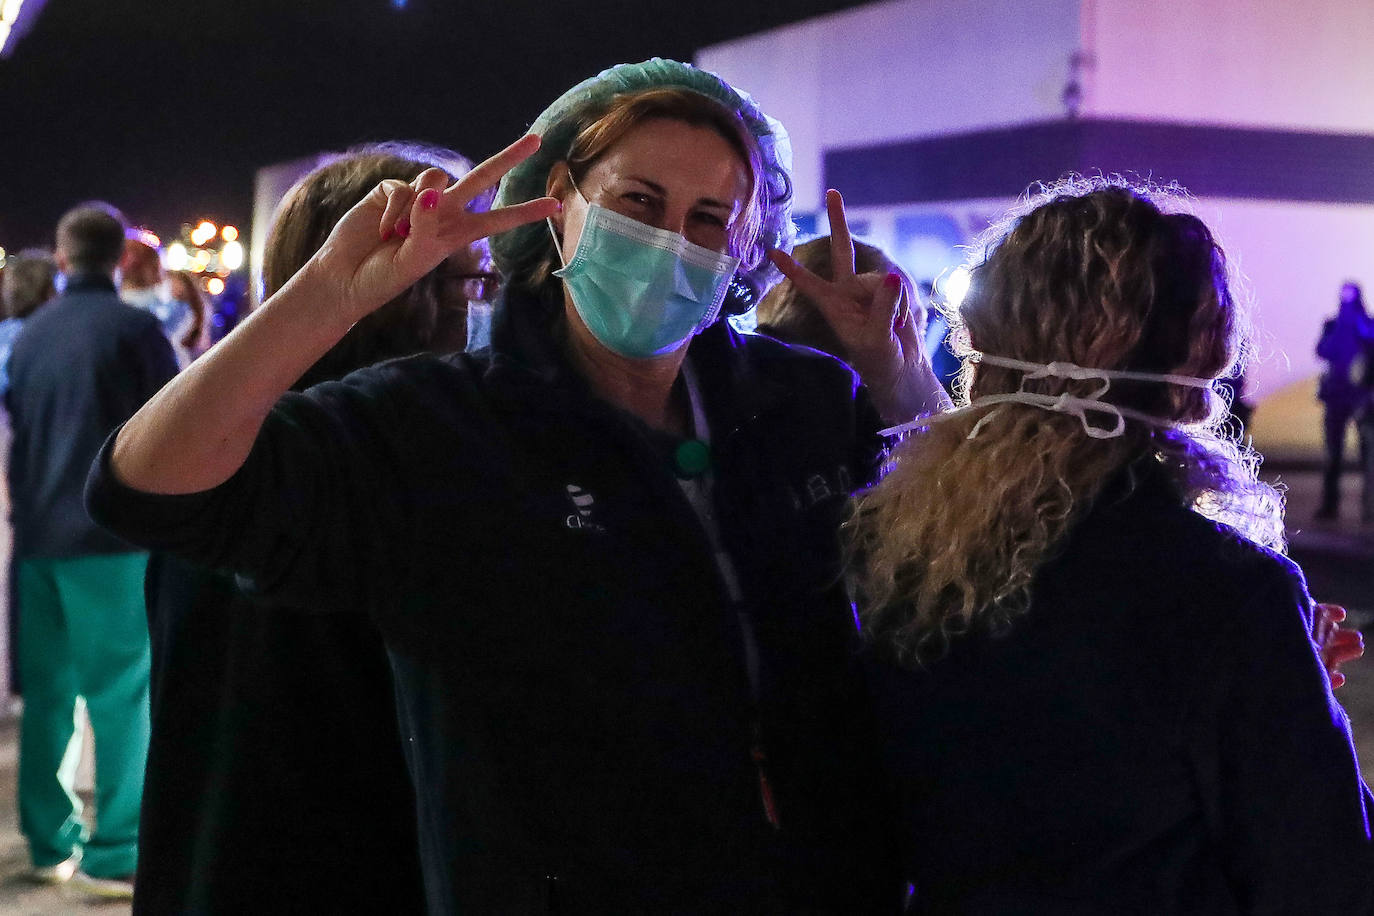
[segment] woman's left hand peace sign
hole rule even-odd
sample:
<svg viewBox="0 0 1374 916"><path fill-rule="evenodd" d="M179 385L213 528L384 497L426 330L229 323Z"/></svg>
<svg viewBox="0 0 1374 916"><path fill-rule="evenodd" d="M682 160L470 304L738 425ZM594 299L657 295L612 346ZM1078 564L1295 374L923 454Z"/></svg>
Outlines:
<svg viewBox="0 0 1374 916"><path fill-rule="evenodd" d="M921 343L920 304L899 271L856 273L854 248L840 193L832 189L826 192L833 276L825 280L778 249L768 254L773 263L819 310L843 345L885 419L895 422L904 421L919 413L946 409L949 401L935 377Z"/></svg>

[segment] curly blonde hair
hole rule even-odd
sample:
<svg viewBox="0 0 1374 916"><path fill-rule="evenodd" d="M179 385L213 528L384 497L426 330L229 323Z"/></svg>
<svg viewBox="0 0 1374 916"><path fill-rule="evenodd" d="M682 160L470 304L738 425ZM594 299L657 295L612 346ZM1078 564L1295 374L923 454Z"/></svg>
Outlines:
<svg viewBox="0 0 1374 916"><path fill-rule="evenodd" d="M1022 371L977 362L981 353L1032 363L1064 361L1091 368L1221 378L1241 360L1249 329L1246 311L1234 297L1225 255L1203 222L1178 208L1183 199L1176 190L1136 186L1119 178L1074 178L1043 189L987 232L973 251L970 292L950 318L957 352L964 360L957 400L965 408L909 438L893 451L885 478L859 498L847 534L857 559L865 635L895 662L915 666L942 653L951 638L977 625L998 632L1028 608L1031 581L1110 478L1142 457L1159 462L1198 512L1232 525L1260 543L1282 549L1282 501L1277 491L1257 480L1255 457L1224 432L1225 402L1210 388L1115 380L1102 400L1160 418L1160 426L1129 421L1119 438L1093 438L1076 417L1019 403L979 406L979 398L1023 390L1090 398L1101 386L1100 379L1025 379Z"/></svg>

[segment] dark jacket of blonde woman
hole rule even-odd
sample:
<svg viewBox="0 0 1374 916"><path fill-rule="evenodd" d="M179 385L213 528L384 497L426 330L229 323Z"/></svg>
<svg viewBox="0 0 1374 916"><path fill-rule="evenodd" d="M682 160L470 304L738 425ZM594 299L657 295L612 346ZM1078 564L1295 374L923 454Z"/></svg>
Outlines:
<svg viewBox="0 0 1374 916"><path fill-rule="evenodd" d="M1346 715L1334 698L1310 636L1312 608L1301 573L1290 561L1191 511L1153 460L1144 459L1117 478L1032 582L1030 608L1000 636L966 634L923 670L906 670L869 660L890 769L894 775L907 873L917 886L910 912L988 916L1369 913L1374 905L1374 853L1370 845L1368 791L1362 782Z"/></svg>

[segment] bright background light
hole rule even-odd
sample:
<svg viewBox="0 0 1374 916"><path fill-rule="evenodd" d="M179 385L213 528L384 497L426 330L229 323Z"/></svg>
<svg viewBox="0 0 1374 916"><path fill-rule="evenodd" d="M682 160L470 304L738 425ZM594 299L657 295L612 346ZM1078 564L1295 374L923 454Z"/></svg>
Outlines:
<svg viewBox="0 0 1374 916"><path fill-rule="evenodd" d="M188 251L185 246L179 242L174 242L165 249L163 258L165 268L169 270L185 270L189 259Z"/></svg>
<svg viewBox="0 0 1374 916"><path fill-rule="evenodd" d="M209 279L206 285L207 291L213 296L217 296L223 293L225 288L225 284L223 280L217 277Z"/></svg>
<svg viewBox="0 0 1374 916"><path fill-rule="evenodd" d="M209 221L203 221L191 232L191 239L194 244L198 246L204 245L218 233L218 227L213 223Z"/></svg>
<svg viewBox="0 0 1374 916"><path fill-rule="evenodd" d="M946 302L952 307L957 308L966 295L970 286L971 276L968 268L961 266L950 271L940 282L940 290Z"/></svg>
<svg viewBox="0 0 1374 916"><path fill-rule="evenodd" d="M236 241L228 241L220 251L220 265L230 271L238 270L244 262L244 250L242 244Z"/></svg>

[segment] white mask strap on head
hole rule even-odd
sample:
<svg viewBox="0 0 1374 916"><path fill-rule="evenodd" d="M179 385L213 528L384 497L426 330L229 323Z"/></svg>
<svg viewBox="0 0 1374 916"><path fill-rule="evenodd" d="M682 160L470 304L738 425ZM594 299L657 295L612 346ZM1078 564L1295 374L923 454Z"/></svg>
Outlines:
<svg viewBox="0 0 1374 916"><path fill-rule="evenodd" d="M1097 369L1060 361L1042 364L983 354L979 361L1024 372L1021 391L980 397L964 410L1008 403L1020 403L1077 417L1088 437L1103 439L1124 435L1126 418L1161 427L1174 426L1174 421L1103 401L1102 396L1109 390L1112 378L1208 389L1213 384L1211 379L1170 374ZM1078 380L1099 379L1103 385L1086 398L1069 394L1049 395L1024 390L1025 381L1050 377ZM893 436L960 415L963 411L952 412L924 417L880 431L880 435ZM1087 416L1092 413L1106 414L1115 418L1111 428L1094 426ZM976 423L967 438L975 438L986 424L998 411L994 409Z"/></svg>
<svg viewBox="0 0 1374 916"><path fill-rule="evenodd" d="M566 266L566 260L563 255L563 253L556 228L552 222L551 217L546 217L546 223L549 227L557 255L559 259L560 267Z"/></svg>
<svg viewBox="0 0 1374 916"><path fill-rule="evenodd" d="M1106 391L1112 379L1117 379L1178 385L1205 389L1212 386L1213 379L1162 373L1156 373L1121 370L1110 370L1079 366L1068 361L1054 361L1045 364L1030 362L986 354L981 354L978 361L1006 368L1017 369L1027 373L1022 381L1052 377L1075 380L1100 379L1107 383L1095 397Z"/></svg>

